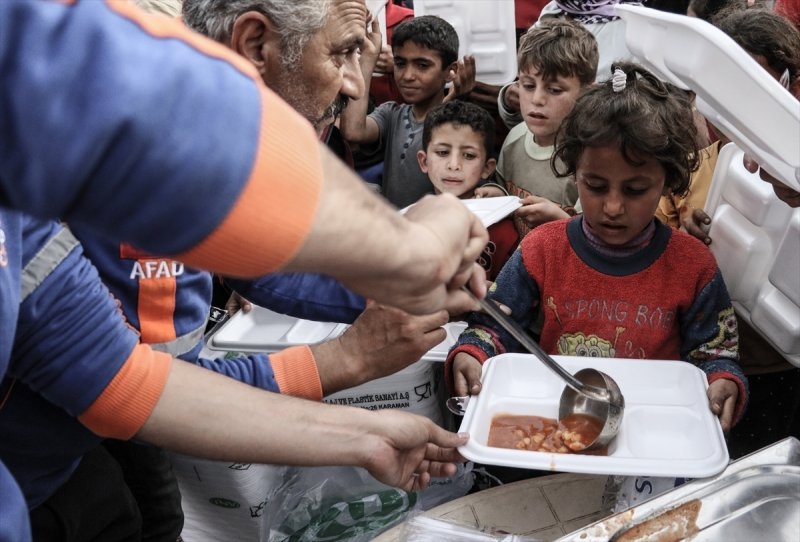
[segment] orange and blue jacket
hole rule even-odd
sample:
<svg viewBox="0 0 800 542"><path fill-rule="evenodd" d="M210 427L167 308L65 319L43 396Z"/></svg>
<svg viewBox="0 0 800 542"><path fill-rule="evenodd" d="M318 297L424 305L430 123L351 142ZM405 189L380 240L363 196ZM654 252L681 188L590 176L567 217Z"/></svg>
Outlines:
<svg viewBox="0 0 800 542"><path fill-rule="evenodd" d="M225 275L257 277L279 269L295 255L309 233L319 198L322 173L316 136L311 126L263 85L251 65L224 47L192 33L173 20L144 16L126 1L0 1L0 139L0 317L0 378L16 381L11 398L23 384L84 424L94 434L118 438L132 438L146 420L164 388L172 357L138 344L138 335L115 314L119 328L109 334L96 318L112 315L108 297L94 271L74 260L77 248L67 252L56 278L69 288L41 283L21 304L25 251L34 260L37 244L57 235L46 227L25 236L21 215L8 209L91 227L113 239ZM7 468L0 461L0 542L30 539L26 502ZM31 332L51 348L50 356L42 356L21 334ZM113 349L96 356L91 343L109 344ZM5 391L0 397L0 414L9 408ZM25 302L31 319L18 323ZM294 351L286 357L308 358L308 351ZM104 298L100 306L89 301Z"/></svg>

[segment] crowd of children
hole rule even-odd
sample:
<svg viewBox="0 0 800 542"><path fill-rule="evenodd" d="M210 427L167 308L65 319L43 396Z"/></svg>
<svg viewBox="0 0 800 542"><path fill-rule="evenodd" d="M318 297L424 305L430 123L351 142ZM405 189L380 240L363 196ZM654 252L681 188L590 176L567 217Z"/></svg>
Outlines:
<svg viewBox="0 0 800 542"><path fill-rule="evenodd" d="M463 197L519 196L524 204L513 214L516 236L505 230L501 253L490 243L495 269L490 296L509 306L513 315L535 332L550 353L575 354L577 336L618 357L680 359L702 366L709 374L711 408L718 414L727 433L743 415L749 398L747 372L758 385L753 400L758 421L730 434L731 456L738 457L798 430L797 368L793 367L746 323L740 323L744 345L725 285L707 246L710 219L702 210L719 148L728 140L696 113L691 94L661 82L640 66L622 62L634 58L628 50L613 50L610 29L599 44L597 28L614 27L613 1L564 1L545 5L538 22L519 37L518 75L513 94L522 121L511 128L496 157L478 152L485 129L475 124L475 105L453 105L470 98L446 91L447 69L455 61L450 40L435 40L431 31L417 33L410 46L416 58L434 68L437 78L414 78L416 95L402 96L408 105L393 103L384 107L415 113L384 124L353 109L343 115L351 127L356 117L363 131L343 130L354 143L403 142L403 148L385 149L387 162L385 196L399 207L414 203L410 186L419 186L419 193L448 191ZM672 6L671 11L696 10L731 36L771 74L797 95L800 48L797 28L768 4L734 1ZM480 360L520 347L476 313L447 362L447 378L453 392L462 395L480 390ZM659 333L637 328L637 322L619 323L604 331L599 322L571 321L572 308L586 292L589 283L606 304L647 307L670 317ZM407 150L416 150L420 158L413 182L397 171L397 159L408 159ZM794 192L778 182L774 191L787 205L796 206ZM453 33L448 24L431 16L419 27L442 26L442 36ZM774 380L747 368L753 363L776 368ZM407 59L409 47L404 37L392 43L395 54ZM397 182L406 184L408 198L397 199ZM553 256L568 247L574 251L569 261ZM663 137L671 143L671 151L658 146ZM691 254L695 266L679 264ZM501 110L505 110L505 87L500 94ZM422 141L407 130L423 130ZM697 148L710 138L714 142L707 149ZM408 20L394 30L401 37ZM658 293L642 284L660 284ZM428 174L427 186L418 174ZM613 62L614 78L607 68ZM600 58L605 69L597 71Z"/></svg>
<svg viewBox="0 0 800 542"><path fill-rule="evenodd" d="M598 46L597 29L617 20L608 8L616 2L556 2L544 8L538 22L518 39L518 78L512 91L522 121L511 128L496 157L478 152L485 129L475 125L475 106L455 106L460 97L444 89L454 57L446 39L413 38L413 56L434 68L437 78L416 78L414 92L402 97L410 105L392 104L385 107L412 113L381 124L353 109L343 116L351 123L354 116L371 128L358 132L344 130L354 143L403 143L403 148L385 149L387 162L385 195L398 206L410 205L424 191L451 192L463 197L520 196L523 206L513 214L516 236L505 230L486 248L494 257L490 296L506 305L519 320L534 331L551 354L574 354L590 343L603 355L684 360L698 365L709 374L709 403L729 435L730 456L737 458L787 435L798 435L798 377L800 370L792 366L744 321L738 324L721 275L707 247L710 219L702 210L719 148L728 140L697 114L690 94L661 82L640 66L619 61L634 59L628 51L610 53L610 29ZM797 28L766 4L731 1L691 6L729 35L796 96L800 47ZM458 396L480 391L480 360L520 347L482 315L476 313L447 362L447 381ZM657 334L636 322L589 322L572 312L581 297L601 296L605 305L646 307L669 317ZM397 159L406 160L411 149L420 155L414 183L397 170ZM778 182L774 192L788 205L797 206L795 192ZM391 44L402 60L410 57L404 38ZM407 198L397 199L397 182L404 182ZM663 137L673 144L669 151L658 145ZM500 94L501 111L505 111L506 87ZM502 252L495 252L497 239L504 239ZM751 397L746 372L755 385ZM435 18L425 17L425 25L434 25ZM710 139L712 143L708 149L697 148ZM606 66L613 61L614 79ZM427 186L418 174L430 177ZM604 57L604 71L596 69ZM422 128L422 142L414 134ZM450 31L444 20L435 22Z"/></svg>

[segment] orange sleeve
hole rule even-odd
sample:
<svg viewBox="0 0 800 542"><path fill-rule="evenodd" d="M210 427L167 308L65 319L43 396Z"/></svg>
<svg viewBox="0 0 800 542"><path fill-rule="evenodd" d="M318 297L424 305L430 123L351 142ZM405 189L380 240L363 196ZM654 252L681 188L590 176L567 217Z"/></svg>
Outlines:
<svg viewBox="0 0 800 542"><path fill-rule="evenodd" d="M260 135L250 176L232 209L220 225L200 243L189 251L173 257L190 265L213 269L222 274L243 277L256 277L281 268L293 258L309 234L319 202L322 179L320 143L311 124L263 84L257 71L248 61L225 46L192 31L179 22L167 17L148 15L127 2L108 1L110 8L129 19L154 36L179 38L206 55L225 60L256 83L259 89L261 108L252 114L260 114Z"/></svg>
<svg viewBox="0 0 800 542"><path fill-rule="evenodd" d="M313 354L308 346L291 347L274 354L270 354L270 359L275 377L280 389L281 394L289 395L314 400L321 400L323 396L321 381Z"/></svg>
<svg viewBox="0 0 800 542"><path fill-rule="evenodd" d="M145 344L138 344L113 379L87 410L78 417L79 421L92 431L101 436L126 440L134 436L146 422L162 393L171 368L172 358L167 354L155 351Z"/></svg>
<svg viewBox="0 0 800 542"><path fill-rule="evenodd" d="M196 247L175 258L189 263L202 261L204 266L232 276L258 276L281 268L297 253L310 232L319 202L322 180L321 156L316 134L311 126L271 91L262 88L262 124L258 152L250 178L234 207L221 225Z"/></svg>

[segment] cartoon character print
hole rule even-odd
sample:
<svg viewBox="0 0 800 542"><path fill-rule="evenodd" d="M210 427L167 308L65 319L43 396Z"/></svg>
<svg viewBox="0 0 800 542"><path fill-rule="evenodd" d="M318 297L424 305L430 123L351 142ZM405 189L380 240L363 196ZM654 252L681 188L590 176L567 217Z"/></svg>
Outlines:
<svg viewBox="0 0 800 542"><path fill-rule="evenodd" d="M612 343L595 335L586 335L580 332L573 334L565 334L558 338L557 349L559 355L567 355L587 357L591 357L610 358L615 357L615 349Z"/></svg>
<svg viewBox="0 0 800 542"><path fill-rule="evenodd" d="M703 361L714 358L723 357L736 359L738 355L738 326L733 307L729 307L719 312L718 318L718 332L716 336L710 340L700 349L692 354L697 361Z"/></svg>

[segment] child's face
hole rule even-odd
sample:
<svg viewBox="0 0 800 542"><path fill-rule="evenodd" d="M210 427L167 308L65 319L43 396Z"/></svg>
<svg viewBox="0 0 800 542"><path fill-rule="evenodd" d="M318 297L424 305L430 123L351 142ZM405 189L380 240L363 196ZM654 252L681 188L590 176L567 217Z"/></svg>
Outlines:
<svg viewBox="0 0 800 542"><path fill-rule="evenodd" d="M584 218L595 233L608 245L621 246L632 240L652 221L661 196L665 194L665 172L663 166L652 157L645 158L642 165L636 166L629 164L625 159L617 146L605 146L601 147L587 147L582 153L576 168L576 181Z"/></svg>
<svg viewBox="0 0 800 542"><path fill-rule="evenodd" d="M564 77L560 75L553 79L543 79L536 67L519 73L519 89L520 109L524 120L528 128L534 136L535 141L541 146L548 146L553 145L557 131L562 121L572 109L582 89L579 79L575 76Z"/></svg>
<svg viewBox="0 0 800 542"><path fill-rule="evenodd" d="M438 52L408 41L400 46L393 49L394 63L394 77L403 100L412 105L426 102L435 96L443 96L444 84L451 79L450 69L443 69L441 57Z"/></svg>
<svg viewBox="0 0 800 542"><path fill-rule="evenodd" d="M482 178L486 178L494 171L495 159L487 159L483 138L469 126L446 123L433 129L431 139L426 151L420 150L417 155L421 170L427 174L433 185L437 194L447 192L459 197L471 197L476 186Z"/></svg>

